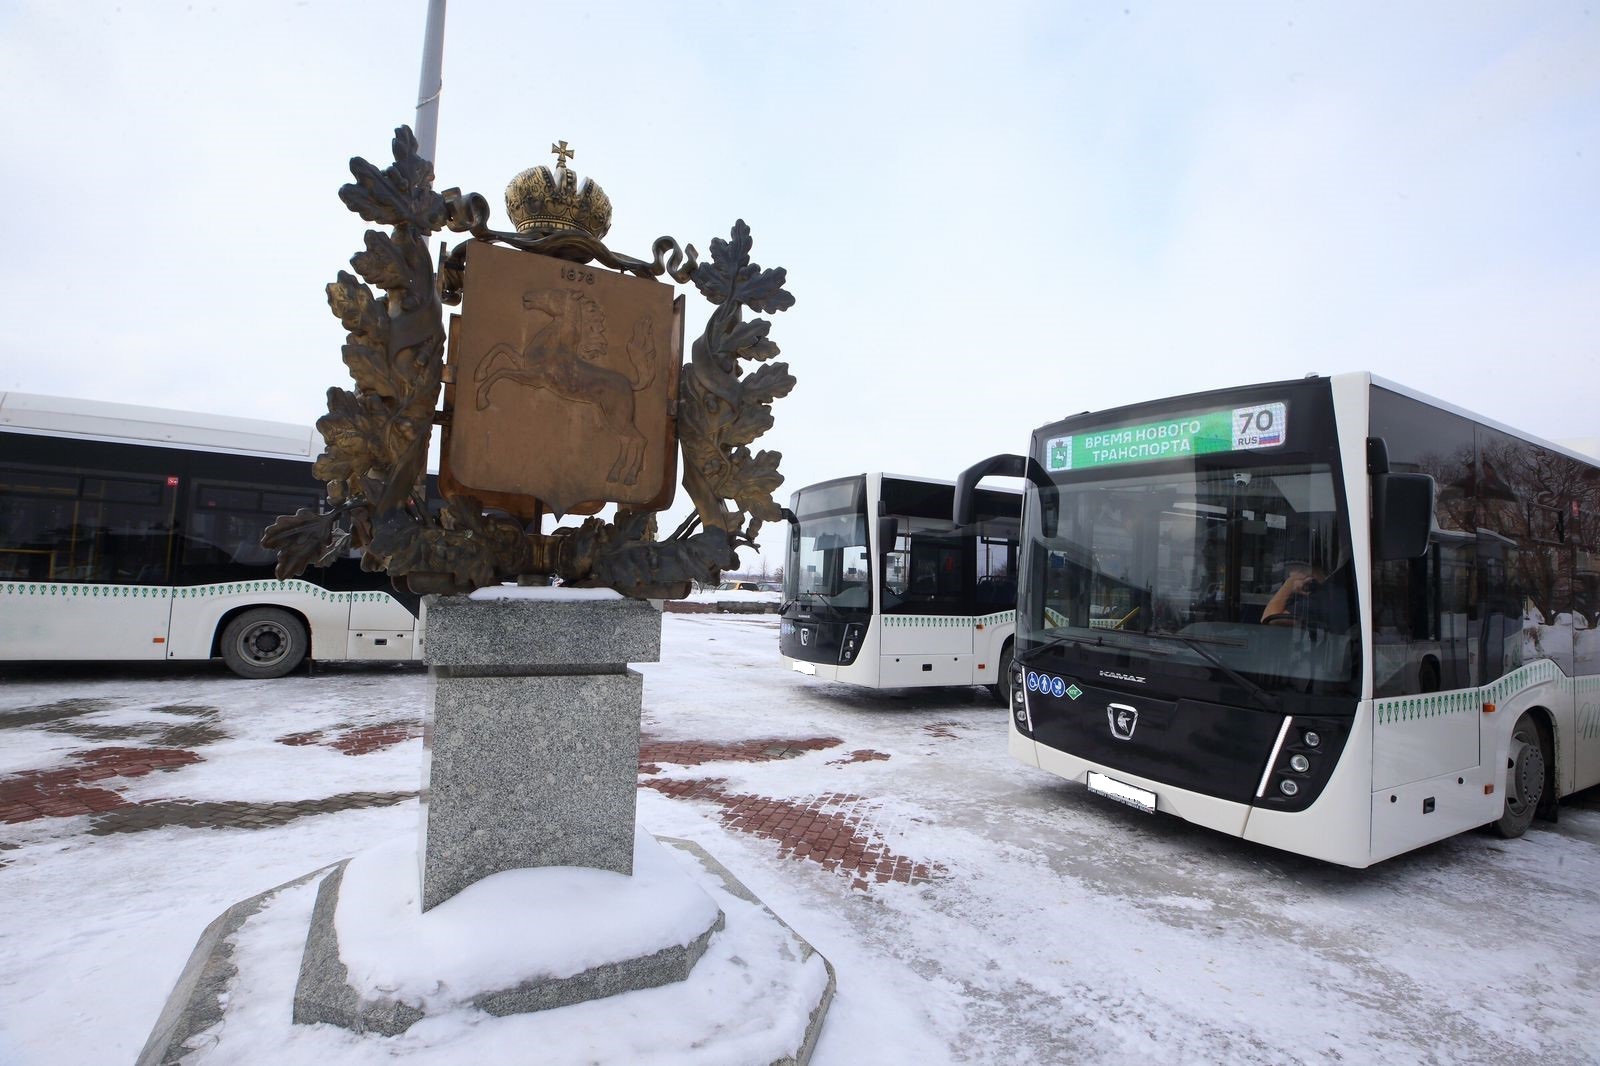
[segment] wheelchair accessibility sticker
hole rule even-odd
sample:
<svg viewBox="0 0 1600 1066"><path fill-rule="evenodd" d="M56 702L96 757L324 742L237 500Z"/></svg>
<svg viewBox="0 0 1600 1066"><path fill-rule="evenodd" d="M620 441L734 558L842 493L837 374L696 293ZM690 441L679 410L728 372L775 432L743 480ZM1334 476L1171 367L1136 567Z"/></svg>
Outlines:
<svg viewBox="0 0 1600 1066"><path fill-rule="evenodd" d="M1027 690L1059 699L1065 696L1077 701L1083 693L1077 686L1060 677L1029 670L1026 675Z"/></svg>

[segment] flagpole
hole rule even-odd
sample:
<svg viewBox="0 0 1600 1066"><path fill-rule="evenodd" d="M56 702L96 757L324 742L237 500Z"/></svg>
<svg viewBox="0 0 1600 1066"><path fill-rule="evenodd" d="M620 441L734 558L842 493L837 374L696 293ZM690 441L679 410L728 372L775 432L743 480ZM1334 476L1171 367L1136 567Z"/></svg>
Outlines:
<svg viewBox="0 0 1600 1066"><path fill-rule="evenodd" d="M446 0L429 0L428 7L414 131L418 142L418 151L421 157L431 162L435 160L435 154L439 98L442 88L442 58Z"/></svg>

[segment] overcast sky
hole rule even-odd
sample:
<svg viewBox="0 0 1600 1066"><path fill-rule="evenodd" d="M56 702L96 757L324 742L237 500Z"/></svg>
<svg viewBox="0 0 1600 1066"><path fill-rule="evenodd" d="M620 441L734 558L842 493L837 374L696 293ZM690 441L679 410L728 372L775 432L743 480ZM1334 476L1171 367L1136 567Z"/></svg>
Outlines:
<svg viewBox="0 0 1600 1066"><path fill-rule="evenodd" d="M1587 2L1495 3L731 3L591 2L573 5L453 0L448 9L437 159L438 186L484 192L504 229L503 185L563 138L616 204L609 247L643 259L660 234L703 249L741 216L752 226L758 263L788 268L796 307L775 317L773 335L799 381L761 445L783 451L784 489L868 468L945 477L994 452L1023 450L1031 428L1068 414L1198 389L1363 368L1552 439L1600 436L1600 6ZM414 120L426 2L6 2L0 5L0 176L9 204L0 387L310 423L323 413L326 388L349 383L322 288L360 247L364 224L336 198L352 154L386 163L393 127ZM689 336L697 336L711 307L689 287Z"/></svg>

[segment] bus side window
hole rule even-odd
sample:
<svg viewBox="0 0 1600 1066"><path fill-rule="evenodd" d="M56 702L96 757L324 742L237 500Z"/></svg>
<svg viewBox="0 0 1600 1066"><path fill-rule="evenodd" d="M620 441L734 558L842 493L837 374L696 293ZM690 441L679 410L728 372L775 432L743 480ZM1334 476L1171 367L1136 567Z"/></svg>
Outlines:
<svg viewBox="0 0 1600 1066"><path fill-rule="evenodd" d="M896 596L904 596L908 590L910 578L910 534L903 521L892 547L884 553L882 564L884 589Z"/></svg>
<svg viewBox="0 0 1600 1066"><path fill-rule="evenodd" d="M975 593L977 609L981 612L1015 608L1017 598L1016 567L1017 542L1012 540L985 537L978 540L976 557L977 569Z"/></svg>
<svg viewBox="0 0 1600 1066"><path fill-rule="evenodd" d="M73 535L74 563L81 580L121 584L163 584L167 582L170 560L172 492L163 479L128 477L85 478Z"/></svg>
<svg viewBox="0 0 1600 1066"><path fill-rule="evenodd" d="M958 604L962 598L963 572L962 548L960 544L953 544L928 538L921 538L913 542L911 553L910 578L910 593L920 598L938 601L951 601Z"/></svg>
<svg viewBox="0 0 1600 1066"><path fill-rule="evenodd" d="M273 567L277 556L259 544L264 531L278 516L293 514L301 508L318 508L319 502L314 492L278 491L201 482L195 485L189 513L186 517L182 564L191 570L188 578L203 581L207 576L194 568Z"/></svg>
<svg viewBox="0 0 1600 1066"><path fill-rule="evenodd" d="M70 552L61 552L60 547L71 527L79 485L78 477L0 467L0 579L30 581L65 580L70 563Z"/></svg>

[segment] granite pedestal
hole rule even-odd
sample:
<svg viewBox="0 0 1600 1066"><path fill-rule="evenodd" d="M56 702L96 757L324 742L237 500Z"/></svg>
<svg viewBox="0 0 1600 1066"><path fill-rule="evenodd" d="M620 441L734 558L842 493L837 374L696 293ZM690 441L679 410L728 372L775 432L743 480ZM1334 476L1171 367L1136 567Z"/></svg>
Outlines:
<svg viewBox="0 0 1600 1066"><path fill-rule="evenodd" d="M473 598L433 596L425 601L424 657L432 669L432 699L425 732L427 751L423 787L422 906L425 911L479 880L502 870L546 866L577 866L631 873L643 678L626 664L659 660L661 613L645 601L622 599Z"/></svg>

